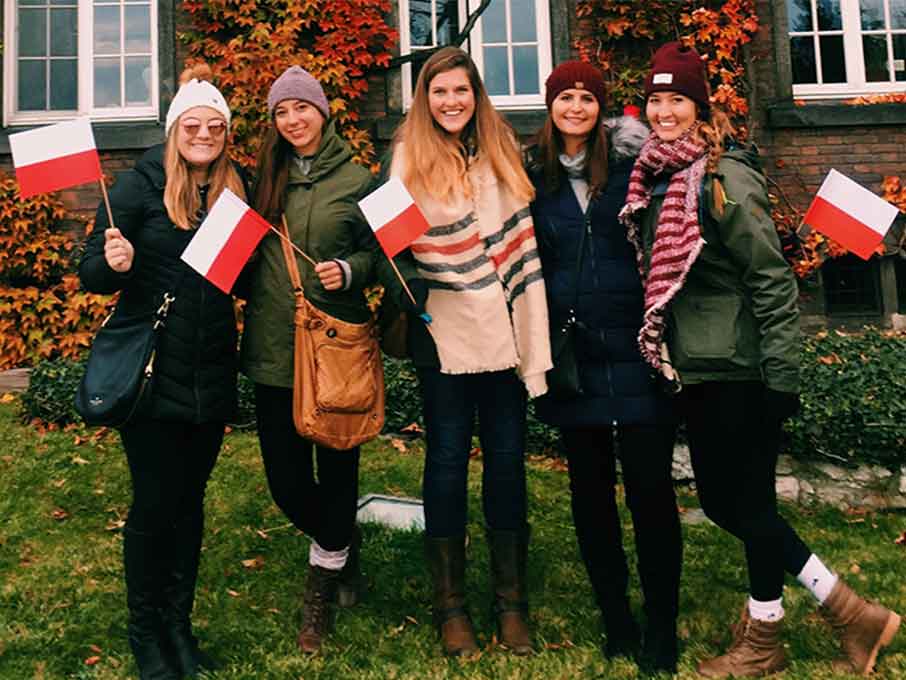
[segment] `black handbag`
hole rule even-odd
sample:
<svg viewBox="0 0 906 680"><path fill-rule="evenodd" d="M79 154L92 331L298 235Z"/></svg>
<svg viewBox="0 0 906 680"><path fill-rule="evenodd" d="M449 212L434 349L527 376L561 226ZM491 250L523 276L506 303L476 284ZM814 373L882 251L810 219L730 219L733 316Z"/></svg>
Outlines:
<svg viewBox="0 0 906 680"><path fill-rule="evenodd" d="M551 325L550 341L553 366L546 374L548 392L554 399L566 400L578 397L584 394L580 379L576 346L578 332L585 326L576 319L576 309L578 304L579 284L585 241L590 225L587 221L580 240L575 270L575 292L572 306L565 318Z"/></svg>
<svg viewBox="0 0 906 680"><path fill-rule="evenodd" d="M106 319L94 338L85 370L75 396L75 408L86 424L92 426L122 427L149 402L152 391L157 340L175 296L166 291L161 305L155 312L147 316L118 318L114 313Z"/></svg>

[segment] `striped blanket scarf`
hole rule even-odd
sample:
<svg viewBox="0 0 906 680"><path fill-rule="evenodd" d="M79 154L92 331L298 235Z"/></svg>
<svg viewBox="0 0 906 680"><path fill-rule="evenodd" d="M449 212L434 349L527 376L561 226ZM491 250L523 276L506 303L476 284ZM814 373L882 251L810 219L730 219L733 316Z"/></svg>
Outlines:
<svg viewBox="0 0 906 680"><path fill-rule="evenodd" d="M635 245L640 272L644 283L644 316L638 339L641 354L653 368L661 369L664 356L663 340L666 306L682 287L689 271L704 245L699 222L699 192L704 175L707 158L705 145L696 141L691 130L676 140L665 142L652 133L640 152L632 171L625 205L618 218L627 228L628 239ZM654 183L668 176L669 184L658 218L649 262L646 272L644 250L639 231L639 215L650 204Z"/></svg>
<svg viewBox="0 0 906 680"><path fill-rule="evenodd" d="M442 372L450 374L489 372L515 368L532 398L547 392L545 374L552 366L550 350L546 294L529 205L514 198L504 185L500 184L487 163L472 158L467 175L472 196L457 193L451 201L442 203L430 197L414 195L415 201L431 226L410 248L420 275L429 283L429 294L426 309L433 319L428 328L436 344ZM405 160L403 145L399 144L394 151L391 174L399 176Z"/></svg>

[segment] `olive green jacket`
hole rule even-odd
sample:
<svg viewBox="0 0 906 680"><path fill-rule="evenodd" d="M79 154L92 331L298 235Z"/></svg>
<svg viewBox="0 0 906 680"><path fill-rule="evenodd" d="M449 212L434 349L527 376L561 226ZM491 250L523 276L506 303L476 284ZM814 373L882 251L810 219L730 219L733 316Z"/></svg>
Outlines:
<svg viewBox="0 0 906 680"><path fill-rule="evenodd" d="M321 310L346 321L360 323L371 317L362 290L374 280L375 261L380 256L376 241L357 204L367 192L372 180L368 170L351 162L352 153L330 122L325 126L323 138L306 176L295 162L291 164L285 203L285 213L292 242L317 261L346 260L351 270L350 286L345 290L325 291L309 262L296 256L306 298ZM294 313L295 301L279 237L270 232L259 245L257 256L249 266L247 287L248 295L240 357L241 370L254 382L281 387L293 387Z"/></svg>
<svg viewBox="0 0 906 680"><path fill-rule="evenodd" d="M706 175L701 192L699 213L705 245L688 273L687 280L668 305L666 337L673 363L684 382L759 380L772 389L785 392L799 392L799 319L797 303L798 290L794 275L783 256L778 236L771 218L765 178L758 162L757 151L737 148L723 154L718 170L729 201L722 216L714 214L712 198L713 177ZM651 203L641 218L641 234L646 262L650 256L657 220L667 187L666 180L654 188Z"/></svg>

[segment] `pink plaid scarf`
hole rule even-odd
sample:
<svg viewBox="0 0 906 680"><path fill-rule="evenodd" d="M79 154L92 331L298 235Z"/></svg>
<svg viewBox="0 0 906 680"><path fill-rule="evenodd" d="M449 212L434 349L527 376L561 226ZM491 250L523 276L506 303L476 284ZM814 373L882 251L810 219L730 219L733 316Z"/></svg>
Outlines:
<svg viewBox="0 0 906 680"><path fill-rule="evenodd" d="M699 194L707 160L707 146L694 140L692 128L675 141L662 141L653 133L645 143L631 173L626 203L618 218L627 228L627 236L636 248L638 265L644 282L644 316L638 339L642 356L657 370L661 367L660 347L663 341L665 310L669 302L681 288L691 267L705 243L701 235L698 213ZM639 214L650 205L653 186L660 178L669 176L669 185L658 217L648 270L644 271L644 250L639 231Z"/></svg>

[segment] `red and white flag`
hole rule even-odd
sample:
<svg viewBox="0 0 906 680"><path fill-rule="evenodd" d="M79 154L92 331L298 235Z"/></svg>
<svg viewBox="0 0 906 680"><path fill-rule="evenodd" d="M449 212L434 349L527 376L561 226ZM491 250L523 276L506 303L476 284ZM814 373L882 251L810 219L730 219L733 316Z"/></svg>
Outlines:
<svg viewBox="0 0 906 680"><path fill-rule="evenodd" d="M87 117L9 135L9 143L22 198L102 179L102 171L90 121Z"/></svg>
<svg viewBox="0 0 906 680"><path fill-rule="evenodd" d="M836 170L831 169L802 221L836 241L853 253L864 259L869 259L881 242L897 215L899 209Z"/></svg>
<svg viewBox="0 0 906 680"><path fill-rule="evenodd" d="M417 206L402 181L397 177L393 177L358 203L381 246L388 257L393 258L429 229L429 224Z"/></svg>
<svg viewBox="0 0 906 680"><path fill-rule="evenodd" d="M225 293L229 293L237 277L262 238L271 227L265 219L254 211L230 190L225 188L200 226L181 256L183 260Z"/></svg>

